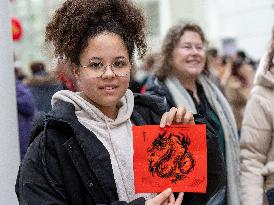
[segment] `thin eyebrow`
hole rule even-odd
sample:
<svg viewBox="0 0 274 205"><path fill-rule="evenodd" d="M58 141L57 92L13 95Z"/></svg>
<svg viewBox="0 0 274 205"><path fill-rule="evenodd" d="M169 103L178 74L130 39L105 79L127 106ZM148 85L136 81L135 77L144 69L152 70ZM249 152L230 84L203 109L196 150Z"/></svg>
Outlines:
<svg viewBox="0 0 274 205"><path fill-rule="evenodd" d="M115 60L122 59L126 60L127 58L123 56L119 56L114 58Z"/></svg>
<svg viewBox="0 0 274 205"><path fill-rule="evenodd" d="M93 60L98 60L103 61L103 58L97 57L93 57L88 60L89 62ZM119 57L115 57L114 60L123 59L125 60L128 59L124 56L117 56Z"/></svg>
<svg viewBox="0 0 274 205"><path fill-rule="evenodd" d="M185 42L181 43L181 45L191 45L193 43L188 42Z"/></svg>
<svg viewBox="0 0 274 205"><path fill-rule="evenodd" d="M181 45L190 45L199 46L203 46L204 44L203 43L193 44L189 42L185 42L180 44Z"/></svg>
<svg viewBox="0 0 274 205"><path fill-rule="evenodd" d="M102 58L97 57L93 57L89 59L88 58L88 62L92 61L93 60L98 60L102 61Z"/></svg>

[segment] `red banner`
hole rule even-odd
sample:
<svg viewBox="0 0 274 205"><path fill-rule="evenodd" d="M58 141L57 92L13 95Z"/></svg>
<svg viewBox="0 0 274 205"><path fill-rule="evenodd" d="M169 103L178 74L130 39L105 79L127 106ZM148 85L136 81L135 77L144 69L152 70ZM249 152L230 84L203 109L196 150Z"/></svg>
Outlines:
<svg viewBox="0 0 274 205"><path fill-rule="evenodd" d="M161 192L165 189L170 187L175 192L194 192L205 193L207 184L207 159L206 136L206 125L174 125L169 127L163 128L153 125L148 125L144 126L133 126L134 164L134 173L135 193L152 193Z"/></svg>

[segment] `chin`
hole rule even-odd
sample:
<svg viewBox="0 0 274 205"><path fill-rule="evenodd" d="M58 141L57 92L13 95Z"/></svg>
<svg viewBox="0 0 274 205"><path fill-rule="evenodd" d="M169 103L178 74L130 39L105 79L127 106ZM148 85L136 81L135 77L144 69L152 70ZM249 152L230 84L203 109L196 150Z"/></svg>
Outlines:
<svg viewBox="0 0 274 205"><path fill-rule="evenodd" d="M198 76L202 73L203 69L200 69L194 68L190 70L189 71L189 75L191 75L196 76L194 75Z"/></svg>
<svg viewBox="0 0 274 205"><path fill-rule="evenodd" d="M99 102L98 100L98 104L106 107L116 106L120 101L122 97L116 96L105 96L101 98Z"/></svg>

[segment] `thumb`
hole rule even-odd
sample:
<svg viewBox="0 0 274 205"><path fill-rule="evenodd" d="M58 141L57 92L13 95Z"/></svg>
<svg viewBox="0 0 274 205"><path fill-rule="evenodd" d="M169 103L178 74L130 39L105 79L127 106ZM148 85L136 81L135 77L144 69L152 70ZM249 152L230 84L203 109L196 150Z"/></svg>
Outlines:
<svg viewBox="0 0 274 205"><path fill-rule="evenodd" d="M168 188L159 194L154 198L153 197L153 201L156 203L154 204L160 204L166 200L170 195L172 192L171 188Z"/></svg>

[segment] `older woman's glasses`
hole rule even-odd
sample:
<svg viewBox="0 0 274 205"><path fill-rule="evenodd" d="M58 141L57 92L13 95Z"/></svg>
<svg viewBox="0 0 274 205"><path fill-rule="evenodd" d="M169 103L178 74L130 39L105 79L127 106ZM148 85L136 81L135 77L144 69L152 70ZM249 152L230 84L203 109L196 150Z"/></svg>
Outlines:
<svg viewBox="0 0 274 205"><path fill-rule="evenodd" d="M189 51L193 49L194 49L199 52L204 51L205 51L205 46L202 44L196 44L196 45L188 43L184 43L184 44L179 45L179 49L180 48L184 50Z"/></svg>
<svg viewBox="0 0 274 205"><path fill-rule="evenodd" d="M86 65L80 65L80 67L85 68L89 68L92 72L94 75L94 77L100 78L103 76L107 69L107 67L109 67L116 77L124 77L128 75L132 64L126 59L117 59L111 64L105 64L100 60L90 60L90 62Z"/></svg>

